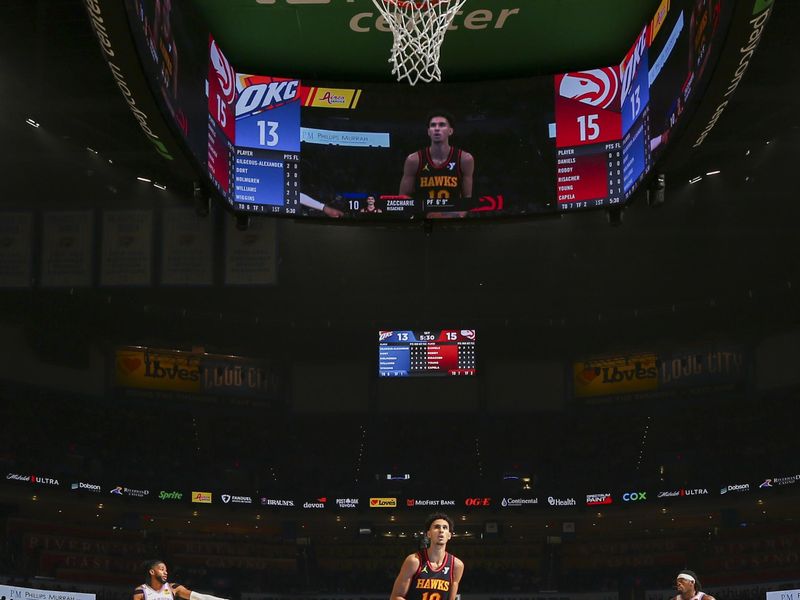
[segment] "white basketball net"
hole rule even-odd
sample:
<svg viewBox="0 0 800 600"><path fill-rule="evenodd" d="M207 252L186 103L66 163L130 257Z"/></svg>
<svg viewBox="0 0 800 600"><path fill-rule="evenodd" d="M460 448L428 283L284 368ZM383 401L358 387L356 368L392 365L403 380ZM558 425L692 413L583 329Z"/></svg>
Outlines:
<svg viewBox="0 0 800 600"><path fill-rule="evenodd" d="M426 82L441 81L441 71L439 65L440 51L445 34L455 15L468 0L372 0L393 32L393 44L389 61L393 66L392 71L397 77L398 81L405 79L413 86L420 80Z"/></svg>

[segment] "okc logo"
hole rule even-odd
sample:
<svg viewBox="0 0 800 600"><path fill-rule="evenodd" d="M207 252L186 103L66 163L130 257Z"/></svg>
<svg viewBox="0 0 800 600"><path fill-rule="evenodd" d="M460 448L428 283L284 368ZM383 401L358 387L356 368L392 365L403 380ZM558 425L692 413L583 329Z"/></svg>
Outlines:
<svg viewBox="0 0 800 600"><path fill-rule="evenodd" d="M566 74L561 81L559 88L559 95L563 97L573 99L579 102L604 109L609 107L616 97L619 89L619 80L616 70L612 67L590 70Z"/></svg>
<svg viewBox="0 0 800 600"><path fill-rule="evenodd" d="M235 93L235 74L231 66L214 40L212 40L210 51L210 59L216 73L223 97L227 104L232 104Z"/></svg>

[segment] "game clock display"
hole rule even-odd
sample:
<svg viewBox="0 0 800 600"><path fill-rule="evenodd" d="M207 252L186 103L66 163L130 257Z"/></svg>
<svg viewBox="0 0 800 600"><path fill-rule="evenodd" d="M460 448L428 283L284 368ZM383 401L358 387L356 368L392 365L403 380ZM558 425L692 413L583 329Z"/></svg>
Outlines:
<svg viewBox="0 0 800 600"><path fill-rule="evenodd" d="M379 377L467 376L475 375L475 350L476 334L475 330L437 330L415 331L408 330L379 332Z"/></svg>

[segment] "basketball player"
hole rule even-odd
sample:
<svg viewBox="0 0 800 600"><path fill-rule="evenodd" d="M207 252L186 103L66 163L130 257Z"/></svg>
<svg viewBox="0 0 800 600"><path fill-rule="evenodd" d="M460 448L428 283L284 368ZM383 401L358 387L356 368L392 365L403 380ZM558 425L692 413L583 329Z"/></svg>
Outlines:
<svg viewBox="0 0 800 600"><path fill-rule="evenodd" d="M715 600L712 596L700 591L701 587L697 576L693 571L687 570L683 570L676 576L675 586L678 593L674 600Z"/></svg>
<svg viewBox="0 0 800 600"><path fill-rule="evenodd" d="M375 214L382 213L381 209L377 207L375 198L372 194L366 197L366 206L359 211L361 213L370 213Z"/></svg>
<svg viewBox="0 0 800 600"><path fill-rule="evenodd" d="M464 569L463 562L446 551L446 545L452 536L453 520L444 513L436 513L429 516L426 522L426 545L429 540L429 547L406 557L392 588L390 600L455 600Z"/></svg>
<svg viewBox="0 0 800 600"><path fill-rule="evenodd" d="M186 600L225 600L211 595L207 595L192 591L181 585L167 583L167 568L164 562L160 560L151 560L144 564L147 582L136 588L133 594L133 600L172 600L176 597Z"/></svg>
<svg viewBox="0 0 800 600"><path fill-rule="evenodd" d="M461 210L469 206L473 191L474 158L469 152L450 145L450 138L453 134L454 117L445 111L436 110L428 115L427 128L430 145L407 156L399 189L399 195L422 197L425 212L449 212Z"/></svg>
<svg viewBox="0 0 800 600"><path fill-rule="evenodd" d="M158 59L165 100L169 105L170 110L174 114L173 104L178 99L178 54L171 26L171 20L172 0L155 0L155 9L154 24L151 33L152 37L151 44L158 54Z"/></svg>

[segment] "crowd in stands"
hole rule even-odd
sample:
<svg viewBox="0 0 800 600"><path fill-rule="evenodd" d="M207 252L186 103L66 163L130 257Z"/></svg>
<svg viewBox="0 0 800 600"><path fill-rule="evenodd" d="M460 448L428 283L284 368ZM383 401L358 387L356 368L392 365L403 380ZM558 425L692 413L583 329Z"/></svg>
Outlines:
<svg viewBox="0 0 800 600"><path fill-rule="evenodd" d="M0 468L10 472L38 472L69 480L120 481L133 485L195 489L212 480L216 488L297 496L371 494L397 490L398 494L460 495L466 489L499 490L510 495L536 494L547 489L597 491L635 485L652 489L656 486L713 485L800 473L795 433L796 399L792 393L757 401L740 394L710 399L678 399L668 405L577 406L565 411L539 414L423 415L371 414L298 416L285 409L254 409L245 414L213 407L86 398L5 383L0 388ZM122 600L141 579L140 562L157 555L171 562L172 577L188 585L236 598L245 592L267 591L291 594L387 593L403 556L414 549L415 541L372 536L346 542L319 536L305 543L272 534L230 537L211 530L198 532L139 530L134 526L117 530L16 516L12 505L1 505L0 575L22 586L102 586L98 600ZM691 564L711 586L790 579L800 566L800 530L793 522L740 529L655 531L632 538L623 531L609 533L606 538L574 536L555 548L541 536L525 540L500 535L492 539L456 537L452 548L469 565L463 588L473 593L529 593L545 589L619 592L640 599L645 590L670 586L675 569ZM386 473L411 474L410 481L386 481Z"/></svg>

